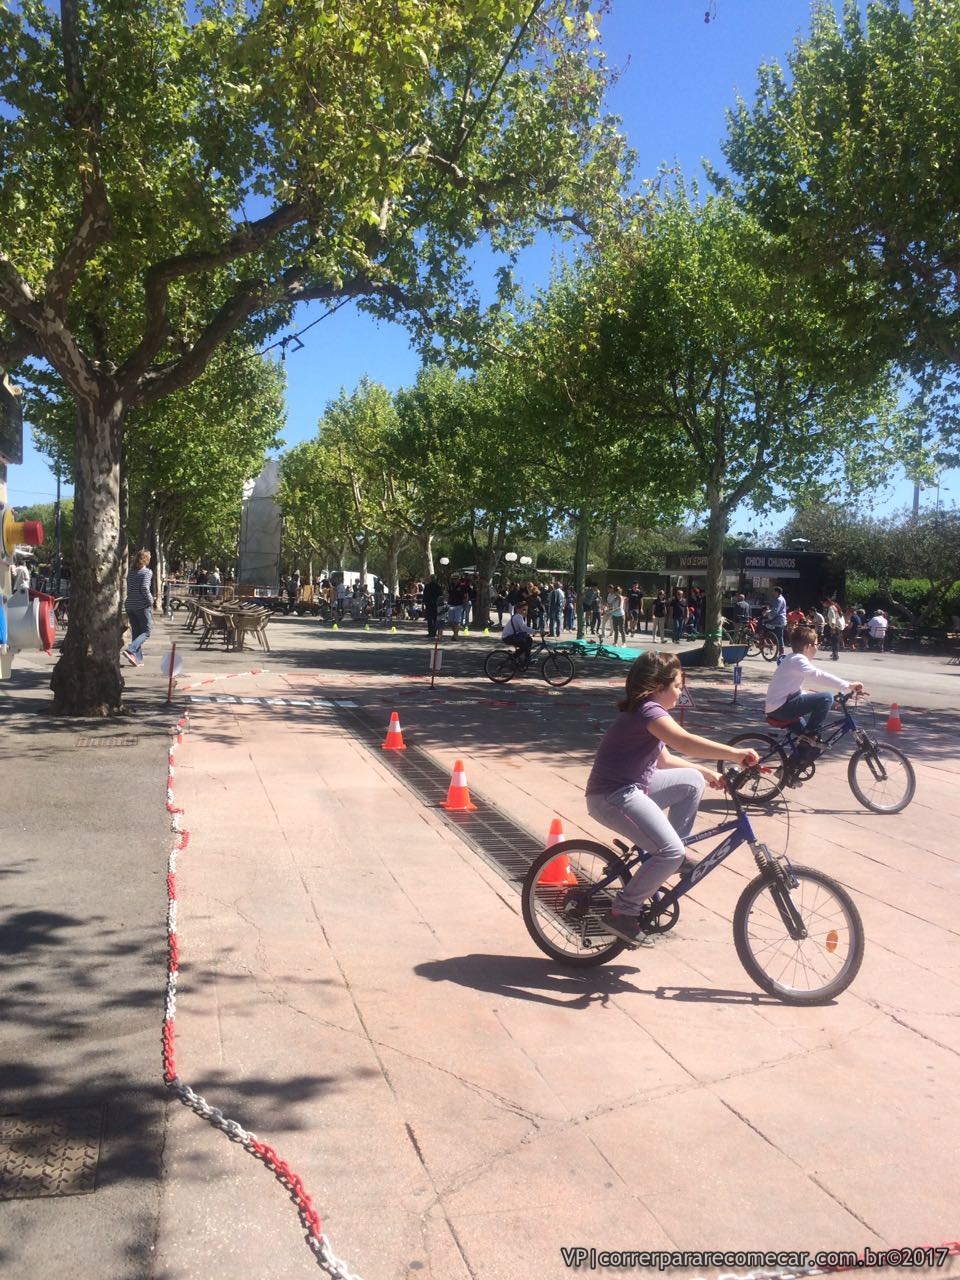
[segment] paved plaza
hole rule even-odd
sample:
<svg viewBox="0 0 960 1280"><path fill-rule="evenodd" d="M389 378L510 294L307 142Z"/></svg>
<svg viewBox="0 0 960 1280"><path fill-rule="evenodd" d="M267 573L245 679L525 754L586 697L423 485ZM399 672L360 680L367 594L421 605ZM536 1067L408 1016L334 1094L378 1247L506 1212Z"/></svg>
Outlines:
<svg viewBox="0 0 960 1280"><path fill-rule="evenodd" d="M845 753L755 824L769 844L840 879L861 909L868 944L856 983L830 1006L790 1008L755 988L737 960L730 926L734 903L756 868L744 849L684 899L678 927L654 946L586 972L565 969L537 951L522 922L516 886L446 814L403 781L379 747L394 710L406 737L446 774L462 759L471 790L541 845L556 816L569 837L608 838L586 815L582 786L627 668L585 659L573 684L555 691L531 676L497 688L480 671L493 636L444 642L444 668L431 688L426 640L409 628L364 632L291 617L270 623L271 654L199 652L179 621L159 626L142 670L126 672L132 715L111 723L53 721L43 714L50 659L25 658L1 693L8 728L0 743L9 799L0 948L4 958L3 1118L33 1116L95 1125L89 1183L0 1201L0 1274L22 1277L285 1280L319 1274L288 1192L245 1150L164 1092L159 1049L166 973L167 862L175 837L166 808L170 727L186 711L189 726L175 751L174 796L190 838L176 863L179 980L175 1058L180 1079L276 1151L303 1182L335 1251L363 1280L555 1280L572 1273L655 1275L655 1269L601 1263L603 1250L878 1250L955 1241L960 1170L960 840L960 670L937 658L847 654L829 668L868 684L881 737L893 700L904 722L896 741L916 762L918 794L903 814L881 817L862 810L847 787ZM762 725L762 692L773 669L753 658L735 698L730 672L691 674L690 728L720 738ZM186 665L170 709L158 658L175 639ZM676 1276L747 1271L741 1266L680 1266ZM721 819L724 800L704 804L704 824ZM953 1257L922 1274L960 1271Z"/></svg>

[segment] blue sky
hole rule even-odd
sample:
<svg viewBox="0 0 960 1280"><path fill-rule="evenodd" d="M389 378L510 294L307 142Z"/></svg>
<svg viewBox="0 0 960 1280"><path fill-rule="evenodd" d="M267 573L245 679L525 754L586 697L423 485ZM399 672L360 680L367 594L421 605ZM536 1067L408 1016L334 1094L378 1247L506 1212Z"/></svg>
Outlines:
<svg viewBox="0 0 960 1280"><path fill-rule="evenodd" d="M720 161L726 111L738 93L752 99L758 66L772 59L784 59L797 35L809 30L809 0L614 0L612 12L602 20L603 43L610 63L622 73L609 99L609 108L622 118L624 129L639 158L639 175L653 175L661 163L678 161L688 177L700 176L702 160ZM351 304L304 335L304 349L287 355L288 421L283 434L288 447L313 435L324 406L343 386L350 388L365 374L393 390L414 380L419 364L400 325L379 324L357 313ZM55 485L51 471L26 439L24 465L8 470L9 495L14 506L53 500ZM549 274L553 249L547 242L524 255L519 275L528 289L544 284ZM901 475L875 502L877 512L888 512L909 504L913 488ZM946 506L960 498L960 471L943 475L939 495ZM304 307L297 317L301 330L323 312L321 306ZM755 516L734 521L736 528L758 527ZM775 529L784 519L778 514L759 526ZM923 494L923 502L934 503L934 492ZM712 20L703 22L708 9Z"/></svg>

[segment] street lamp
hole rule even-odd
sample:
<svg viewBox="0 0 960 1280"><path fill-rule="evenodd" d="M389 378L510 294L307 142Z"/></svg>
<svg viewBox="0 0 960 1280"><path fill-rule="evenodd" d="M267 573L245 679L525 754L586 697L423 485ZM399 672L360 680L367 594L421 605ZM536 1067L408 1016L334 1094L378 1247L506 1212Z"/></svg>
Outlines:
<svg viewBox="0 0 960 1280"><path fill-rule="evenodd" d="M442 566L446 566L449 565L450 561L448 557L441 557L439 560L439 564Z"/></svg>
<svg viewBox="0 0 960 1280"><path fill-rule="evenodd" d="M505 553L504 556L505 561L512 564L516 562L518 558L517 552L510 551Z"/></svg>
<svg viewBox="0 0 960 1280"><path fill-rule="evenodd" d="M528 566L532 564L532 558L529 556L521 556L519 559L519 563L523 566Z"/></svg>

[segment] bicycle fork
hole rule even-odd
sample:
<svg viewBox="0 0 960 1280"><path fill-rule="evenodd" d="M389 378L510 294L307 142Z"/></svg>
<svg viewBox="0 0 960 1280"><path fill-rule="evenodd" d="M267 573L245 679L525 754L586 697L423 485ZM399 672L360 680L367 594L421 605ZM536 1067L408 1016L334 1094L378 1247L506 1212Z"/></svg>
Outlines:
<svg viewBox="0 0 960 1280"><path fill-rule="evenodd" d="M787 868L779 858L775 856L765 844L758 842L751 846L756 863L762 875L768 880L772 898L786 930L793 941L800 941L807 938L808 932L802 918L793 901L790 891L789 874Z"/></svg>

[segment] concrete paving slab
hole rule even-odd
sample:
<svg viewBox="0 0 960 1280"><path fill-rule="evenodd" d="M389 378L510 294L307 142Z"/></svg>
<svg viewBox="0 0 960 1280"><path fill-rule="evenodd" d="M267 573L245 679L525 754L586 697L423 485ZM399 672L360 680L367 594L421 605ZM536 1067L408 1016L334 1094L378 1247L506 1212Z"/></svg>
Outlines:
<svg viewBox="0 0 960 1280"><path fill-rule="evenodd" d="M607 837L586 815L581 787L621 678L590 668L568 690L494 689L478 674L487 641L461 646L435 691L422 678L424 654L407 635L333 633L292 618L275 626L277 669L250 679L250 655L202 654L203 691L176 766L176 788L192 837L178 864L182 980L176 1020L180 1074L272 1144L306 1182L337 1250L365 1280L433 1274L446 1280L556 1280L568 1274L560 1247L860 1247L955 1237L957 1035L956 822L960 805L955 747L960 695L953 685L903 704L920 785L912 808L894 819L867 814L852 801L842 758L829 764L780 811L756 818L761 836L850 884L868 925L867 958L854 986L830 1007L794 1010L758 992L738 965L729 916L754 867L744 851L685 900L679 926L653 949L585 973L561 968L538 953L521 923L515 890L386 767L379 745L391 709L400 708L405 734L448 769L462 756L473 788L543 838L555 813L572 833ZM154 1197L131 1202L129 1175L98 1191L79 1217L65 1201L15 1205L17 1274L40 1280L68 1265L49 1222L83 1232L107 1215L94 1248L70 1258L78 1277L125 1273L108 1261L126 1247L138 1280L317 1274L291 1203L266 1169L195 1116L171 1102L162 1176L144 1177L164 1138L146 1133L139 1175ZM88 1075L99 1069L115 1106L130 1094L102 1062L126 1043L148 1057L153 1082L162 975L164 839L140 862L156 893L142 921L130 913L144 897L131 860L93 880L104 936L75 934L84 968L70 970L97 1015L71 1021L68 1002L48 1006L33 974L20 972L17 1057ZM142 778L126 808L82 771L73 783L92 847L111 839L133 859L144 851L129 805L142 804ZM699 679L693 729L721 736L756 724L762 680L753 672L739 708L729 706L729 677ZM12 859L29 900L54 904L61 852L53 847ZM367 745L333 707L283 705L291 699L353 700L377 727ZM158 711L165 689L147 667L131 678L132 696ZM146 793L162 808L165 774L162 736ZM124 956L147 957L148 980L124 977ZM37 1071L19 1076L24 1098L44 1097ZM872 663L872 681L900 681L900 666ZM50 1031L51 1016L72 1032L72 1043ZM54 966L65 948L50 943L45 960ZM12 1259L6 1235L0 1243L0 1268Z"/></svg>

